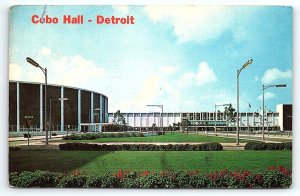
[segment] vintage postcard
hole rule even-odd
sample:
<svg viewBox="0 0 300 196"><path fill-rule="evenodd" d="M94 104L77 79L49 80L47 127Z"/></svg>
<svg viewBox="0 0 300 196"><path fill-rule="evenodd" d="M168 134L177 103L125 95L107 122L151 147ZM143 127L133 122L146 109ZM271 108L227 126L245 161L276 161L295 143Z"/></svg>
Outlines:
<svg viewBox="0 0 300 196"><path fill-rule="evenodd" d="M78 188L158 188L162 189L179 188L243 188L247 189L268 188L290 188L292 184L292 140L293 136L292 119L292 53L292 6L205 6L196 5L124 6L94 6L48 5L20 6L9 7L9 181L9 186L14 187Z"/></svg>

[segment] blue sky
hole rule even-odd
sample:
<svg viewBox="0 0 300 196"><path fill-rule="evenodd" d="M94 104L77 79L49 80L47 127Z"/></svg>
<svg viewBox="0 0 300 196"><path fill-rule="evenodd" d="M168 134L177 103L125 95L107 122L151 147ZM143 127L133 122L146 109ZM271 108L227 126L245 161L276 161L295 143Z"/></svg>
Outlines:
<svg viewBox="0 0 300 196"><path fill-rule="evenodd" d="M31 24L31 16L35 14L41 15L43 11L43 6L17 6L10 9L9 36L9 79L43 82L43 76L41 71L29 65L25 60L27 56L31 57L42 65L47 67L49 75L48 82L54 84L61 84L88 89L100 92L109 97L109 111L113 112L119 109L124 112L142 112L153 111L157 109L145 107L149 104L164 104L164 111L170 112L191 111L214 111L214 104L231 103L235 106L236 102L236 70L242 66L250 57L254 62L240 74L240 103L241 111L248 111L248 102L252 106L250 111L260 110L261 102L262 84L287 84L287 88L271 88L266 91L265 100L268 109L275 110L276 104L285 103L292 103L292 11L291 7L261 6L220 6L216 7L194 6L47 6L46 15L58 17L61 21L64 14L73 15L84 15L86 22L82 25L48 24ZM123 17L128 15L135 17L135 25L98 25L94 23L88 23L87 19L95 19L96 15Z"/></svg>

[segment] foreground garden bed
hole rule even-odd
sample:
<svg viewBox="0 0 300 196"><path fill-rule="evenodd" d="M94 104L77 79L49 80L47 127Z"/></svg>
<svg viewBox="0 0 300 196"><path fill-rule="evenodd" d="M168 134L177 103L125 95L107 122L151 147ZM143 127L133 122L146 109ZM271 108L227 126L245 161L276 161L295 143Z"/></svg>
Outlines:
<svg viewBox="0 0 300 196"><path fill-rule="evenodd" d="M255 173L248 171L228 171L227 169L210 173L201 173L197 170L186 172L181 171L177 172L167 171L157 172L151 171L133 172L120 170L116 173L108 173L104 175L81 175L78 171L74 171L71 175L60 173L45 171L39 171L33 172L25 171L20 173L12 172L9 175L9 181L11 186L18 187L50 187L73 188L90 188L94 187L99 188L287 188L291 186L292 180L292 172L283 166L272 166L263 172L259 173Z"/></svg>

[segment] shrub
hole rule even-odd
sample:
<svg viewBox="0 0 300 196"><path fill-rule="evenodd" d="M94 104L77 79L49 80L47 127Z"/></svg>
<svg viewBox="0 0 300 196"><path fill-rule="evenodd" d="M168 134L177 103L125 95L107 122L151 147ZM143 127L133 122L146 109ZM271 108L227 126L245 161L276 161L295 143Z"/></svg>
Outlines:
<svg viewBox="0 0 300 196"><path fill-rule="evenodd" d="M85 176L67 176L63 178L62 178L58 185L58 187L65 188L81 188L85 186L87 177Z"/></svg>
<svg viewBox="0 0 300 196"><path fill-rule="evenodd" d="M223 147L220 143L215 142L209 143L202 144L202 147L206 146L208 147L204 147L207 149L205 150L212 151L216 151L223 150Z"/></svg>
<svg viewBox="0 0 300 196"><path fill-rule="evenodd" d="M108 188L119 187L119 183L116 177L117 176L115 176L111 174L106 174L103 176L90 176L86 181L85 187L91 187Z"/></svg>
<svg viewBox="0 0 300 196"><path fill-rule="evenodd" d="M292 142L287 142L283 143L284 147L284 150L292 150Z"/></svg>
<svg viewBox="0 0 300 196"><path fill-rule="evenodd" d="M266 149L269 150L283 150L284 148L284 144L282 143L266 143Z"/></svg>
<svg viewBox="0 0 300 196"><path fill-rule="evenodd" d="M246 150L292 150L292 142L280 143L273 143L257 142L250 142L246 144L244 148Z"/></svg>
<svg viewBox="0 0 300 196"><path fill-rule="evenodd" d="M9 147L9 151L14 151L21 150L21 148L16 146L11 147L13 146Z"/></svg>
<svg viewBox="0 0 300 196"><path fill-rule="evenodd" d="M31 134L25 133L23 134L24 138L31 138Z"/></svg>
<svg viewBox="0 0 300 196"><path fill-rule="evenodd" d="M246 170L244 171L228 171L227 169L208 173L200 173L198 170L185 172L183 171L169 171L151 172L147 171L139 172L133 172L120 170L116 173L108 173L104 175L80 176L81 175L75 176L71 175L67 176L53 172L43 171L30 172L26 171L19 173L13 172L9 173L9 181L12 186L23 187L55 187L76 188L87 187L110 188L287 188L291 186L292 180L292 172L283 166L270 166L266 171L259 173L254 173Z"/></svg>
<svg viewBox="0 0 300 196"><path fill-rule="evenodd" d="M125 144L117 145L119 144L109 145L104 144L98 145L98 144L76 143L69 143L59 144L59 149L62 150L83 150L92 151L122 151L126 150L137 151L216 151L223 150L223 146L219 143L214 142L212 143L207 143L194 145L184 144L185 145L179 144L174 145L170 144L166 145L143 144Z"/></svg>
<svg viewBox="0 0 300 196"><path fill-rule="evenodd" d="M46 171L38 171L34 172L24 171L17 175L14 172L13 175L10 175L10 185L18 187L56 187L58 183L58 179L63 175L58 173Z"/></svg>
<svg viewBox="0 0 300 196"><path fill-rule="evenodd" d="M266 150L267 146L265 142L249 142L245 145L244 149L247 150Z"/></svg>

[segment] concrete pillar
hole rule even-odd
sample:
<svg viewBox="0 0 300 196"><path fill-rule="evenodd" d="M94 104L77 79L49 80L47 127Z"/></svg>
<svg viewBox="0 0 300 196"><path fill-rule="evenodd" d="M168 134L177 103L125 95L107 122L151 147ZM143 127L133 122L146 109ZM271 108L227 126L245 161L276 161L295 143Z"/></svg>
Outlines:
<svg viewBox="0 0 300 196"><path fill-rule="evenodd" d="M91 97L90 98L91 102L90 107L90 123L94 123L94 94L95 93L91 92Z"/></svg>
<svg viewBox="0 0 300 196"><path fill-rule="evenodd" d="M61 101L60 99L61 105L61 131L64 131L64 99L63 101L64 95L64 87L61 87Z"/></svg>
<svg viewBox="0 0 300 196"><path fill-rule="evenodd" d="M80 133L81 129L81 91L79 88L78 93L78 130Z"/></svg>
<svg viewBox="0 0 300 196"><path fill-rule="evenodd" d="M20 130L20 95L19 86L19 82L17 82L17 132L21 131Z"/></svg>
<svg viewBox="0 0 300 196"><path fill-rule="evenodd" d="M103 103L103 97L104 96L100 95L100 115L99 113L100 121L98 122L102 123L103 121L103 114L105 110L104 109L102 105Z"/></svg>
<svg viewBox="0 0 300 196"><path fill-rule="evenodd" d="M133 124L134 130L136 125L135 117L135 113L133 113Z"/></svg>
<svg viewBox="0 0 300 196"><path fill-rule="evenodd" d="M40 131L43 131L44 130L43 125L43 86L44 85L40 84Z"/></svg>
<svg viewBox="0 0 300 196"><path fill-rule="evenodd" d="M108 99L105 99L105 121L107 124L108 120Z"/></svg>
<svg viewBox="0 0 300 196"><path fill-rule="evenodd" d="M149 128L149 113L147 111L146 123L146 127Z"/></svg>
<svg viewBox="0 0 300 196"><path fill-rule="evenodd" d="M169 125L169 113L165 113L167 114L167 128Z"/></svg>
<svg viewBox="0 0 300 196"><path fill-rule="evenodd" d="M142 114L140 112L140 131L143 131L141 130L142 124Z"/></svg>

